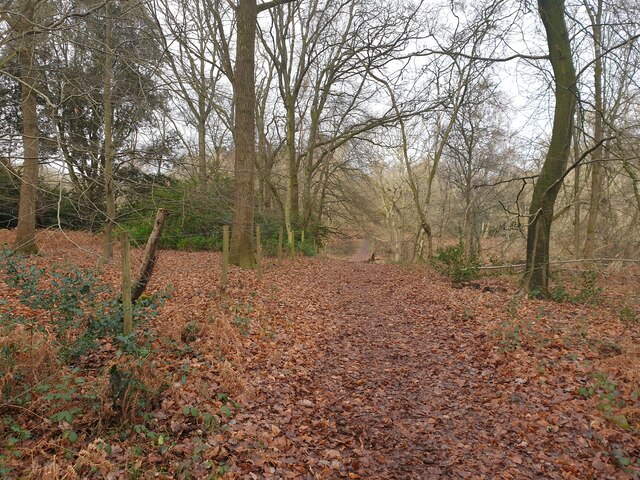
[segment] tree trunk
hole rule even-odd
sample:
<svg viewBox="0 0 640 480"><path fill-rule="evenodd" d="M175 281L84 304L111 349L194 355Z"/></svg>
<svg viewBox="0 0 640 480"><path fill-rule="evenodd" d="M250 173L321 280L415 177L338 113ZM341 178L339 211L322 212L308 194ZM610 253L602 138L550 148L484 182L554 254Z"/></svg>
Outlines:
<svg viewBox="0 0 640 480"><path fill-rule="evenodd" d="M623 167L630 178L632 182L633 189L637 207L640 212L640 179L634 170L634 167L630 164L629 160L625 158L623 161Z"/></svg>
<svg viewBox="0 0 640 480"><path fill-rule="evenodd" d="M574 245L574 255L576 259L580 259L580 250L581 242L580 235L581 213L580 186L580 174L581 166L577 164L574 173L573 199L574 205L573 237ZM573 139L574 157L577 163L579 155L579 141L578 130L574 128Z"/></svg>
<svg viewBox="0 0 640 480"><path fill-rule="evenodd" d="M603 187L603 167L601 163L603 156L603 120L604 114L602 77L603 73L602 50L601 52L602 30L601 22L602 16L602 0L598 0L597 10L591 17L593 35L595 60L594 69L595 112L593 140L596 146L592 154L591 177L591 190L587 220L587 224L583 254L584 258L591 258L595 247L595 237L599 210Z"/></svg>
<svg viewBox="0 0 640 480"><path fill-rule="evenodd" d="M198 104L197 108L198 112L197 117L198 153L198 186L203 198L199 200L203 202L207 193L208 179L208 171L206 147L206 127L209 114L207 102L209 93L207 90L208 86L205 59L204 55L206 50L204 45L204 41L201 37L199 40L199 51L200 55L198 69L199 80L197 87Z"/></svg>
<svg viewBox="0 0 640 480"><path fill-rule="evenodd" d="M35 75L35 35L28 30L34 23L34 2L25 2L24 19L21 23L22 42L19 48L18 57L20 68L21 90L21 108L23 119L24 160L21 181L18 222L14 247L15 251L24 254L38 254L38 247L35 239L37 187L39 168L39 132L36 107L36 95L34 88L36 82Z"/></svg>
<svg viewBox="0 0 640 480"><path fill-rule="evenodd" d="M305 163L304 168L304 179L302 195L302 211L301 228L315 232L319 224L319 220L318 215L322 208L319 203L322 199L318 197L318 193L324 189L323 181L329 181L321 172L315 186L313 184L314 173L313 156L310 156ZM330 165L333 158L333 152L326 154L323 164ZM316 153L317 148L309 148L308 152Z"/></svg>
<svg viewBox="0 0 640 480"><path fill-rule="evenodd" d="M111 97L111 87L113 60L112 42L113 22L111 7L111 3L107 2L105 6L106 12L105 41L105 55L103 69L103 98L104 120L104 180L106 212L106 218L104 231L103 260L108 263L113 257L113 228L115 220L115 200L113 179L114 167L114 153L112 133L113 113Z"/></svg>
<svg viewBox="0 0 640 480"><path fill-rule="evenodd" d="M207 116L206 111L205 98L203 94L199 92L198 107L199 112L197 129L198 139L198 182L201 193L205 194L207 191L208 178L206 150L206 118ZM204 197L200 200L204 202Z"/></svg>
<svg viewBox="0 0 640 480"><path fill-rule="evenodd" d="M295 111L295 101L290 95L286 102L287 124L287 163L288 167L287 172L287 189L285 203L285 226L288 233L293 229L298 226L299 206L299 194L298 169L297 155L295 141L295 130L296 126ZM289 234L287 238L293 238Z"/></svg>
<svg viewBox="0 0 640 480"><path fill-rule="evenodd" d="M529 295L549 296L549 259L550 237L554 205L559 190L569 157L576 100L576 76L569 37L564 18L564 0L538 0L539 14L545 28L555 83L555 108L551 140L545 161L534 189L529 212L529 220L527 236L527 254L525 275L523 281L523 287Z"/></svg>
<svg viewBox="0 0 640 480"><path fill-rule="evenodd" d="M154 269L157 257L156 252L158 244L161 238L163 228L168 212L161 208L158 211L152 232L147 242L144 254L142 266L139 274L131 289L132 302L135 302L145 291Z"/></svg>
<svg viewBox="0 0 640 480"><path fill-rule="evenodd" d="M237 9L237 33L236 66L233 82L235 115L234 137L235 145L235 185L232 234L230 249L230 262L243 268L254 268L256 264L254 253L253 228L254 216L254 173L256 157L255 140L255 40L257 17L256 0L240 0Z"/></svg>

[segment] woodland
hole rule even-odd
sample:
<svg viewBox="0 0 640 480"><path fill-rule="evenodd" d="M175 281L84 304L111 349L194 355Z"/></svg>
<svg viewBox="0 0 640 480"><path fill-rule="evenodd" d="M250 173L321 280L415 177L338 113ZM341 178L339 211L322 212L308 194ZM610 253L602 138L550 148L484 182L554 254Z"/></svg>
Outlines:
<svg viewBox="0 0 640 480"><path fill-rule="evenodd" d="M362 478L401 479L462 478L636 479L640 474L640 8L638 0L263 0L0 0L0 478L71 479Z"/></svg>

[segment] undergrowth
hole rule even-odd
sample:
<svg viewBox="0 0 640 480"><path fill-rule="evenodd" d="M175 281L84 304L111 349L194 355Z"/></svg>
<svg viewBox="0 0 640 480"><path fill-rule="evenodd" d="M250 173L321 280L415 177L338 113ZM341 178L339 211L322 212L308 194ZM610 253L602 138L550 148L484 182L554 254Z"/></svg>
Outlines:
<svg viewBox="0 0 640 480"><path fill-rule="evenodd" d="M577 304L592 303L598 303L602 288L598 286L596 273L592 271L586 271L582 273L580 282L579 289L576 293L571 293L561 282L557 282L555 289L551 293L552 299L557 302L568 302Z"/></svg>
<svg viewBox="0 0 640 480"><path fill-rule="evenodd" d="M135 421L156 405L166 385L152 364L155 353L153 329L145 328L148 320L157 314L158 306L164 301L165 295L144 296L134 307L134 333L127 335L122 334L123 316L118 294L94 272L68 264L55 266L48 271L21 257L8 253L0 255L0 275L10 290L9 301L4 301L0 307L0 413L3 418L0 428L0 450L8 453L0 455L0 473L3 478L11 478L11 459L18 460L22 454L20 446L46 432L54 435L48 439L59 446L61 455L69 456L81 436L85 442L129 421ZM43 420L34 423L34 417Z"/></svg>

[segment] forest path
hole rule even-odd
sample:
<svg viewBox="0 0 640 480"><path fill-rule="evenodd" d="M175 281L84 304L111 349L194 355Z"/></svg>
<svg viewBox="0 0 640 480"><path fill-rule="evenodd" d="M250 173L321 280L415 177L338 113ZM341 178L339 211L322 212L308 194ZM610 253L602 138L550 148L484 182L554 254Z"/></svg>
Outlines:
<svg viewBox="0 0 640 480"><path fill-rule="evenodd" d="M94 451L98 435L114 447L106 458L111 478L129 478L134 471L161 478L191 478L260 479L618 479L640 479L640 358L638 326L621 317L621 304L640 312L639 303L621 303L621 299L637 298L639 272L607 277L607 288L595 305L552 302L515 297L516 285L504 278L484 277L467 288L454 288L450 281L424 265L411 267L318 258L265 259L262 279L253 271L230 267L226 295L220 295L220 253L162 251L148 292L170 291L172 295L144 329L157 337L141 375L151 388L169 381L160 405L143 421L159 435L157 443L146 434L123 436L120 425L93 430L97 416L80 417L76 447L64 442L58 422L39 422L61 406L35 397L36 416L28 408L19 420L34 433L13 462L17 471L52 466L59 472L64 451ZM33 258L34 264L46 268L69 261L92 270L101 253L101 238L80 232L40 232L41 255ZM104 396L113 343L108 341L85 363L104 362L105 367L81 370L87 390ZM117 290L122 279L118 261L103 270L102 278ZM0 242L13 242L13 232L0 231ZM135 249L132 265L140 265L142 249ZM77 456L71 456L65 466L75 468ZM105 420L117 412L105 405ZM33 346L34 336L20 337ZM80 407L91 405L78 397Z"/></svg>
<svg viewBox="0 0 640 480"><path fill-rule="evenodd" d="M525 379L500 378L490 358L484 332L471 321L470 310L498 300L490 293L457 291L441 280L425 278L424 272L394 266L332 261L323 261L289 266L290 279L280 273L278 300L290 328L277 336L278 352L269 359L267 369L259 372L256 401L250 410L252 418L259 417L280 440L260 455L260 466L269 465L266 478L484 478L496 475L500 478L562 478L543 447L546 442L584 441L578 431L586 427L586 420L560 434L546 430L546 421L536 423L539 405L526 403ZM562 391L554 393L556 403L568 399L570 395ZM538 446L533 448L531 434ZM548 395L545 391L531 396Z"/></svg>
<svg viewBox="0 0 640 480"><path fill-rule="evenodd" d="M358 238L358 247L356 251L348 258L348 261L353 262L365 262L370 259L371 255L371 243L369 239L365 238Z"/></svg>

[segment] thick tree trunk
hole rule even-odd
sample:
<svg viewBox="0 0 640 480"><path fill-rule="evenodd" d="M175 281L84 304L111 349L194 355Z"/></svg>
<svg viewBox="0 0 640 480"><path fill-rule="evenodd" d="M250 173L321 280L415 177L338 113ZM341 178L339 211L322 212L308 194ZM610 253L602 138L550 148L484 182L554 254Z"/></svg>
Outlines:
<svg viewBox="0 0 640 480"><path fill-rule="evenodd" d="M564 0L538 0L539 13L545 28L555 83L555 109L551 140L547 155L534 190L530 207L527 240L527 254L525 275L523 281L523 287L529 295L549 296L549 259L550 237L554 205L565 172L571 145L573 123L576 100L576 76L569 37L564 18Z"/></svg>
<svg viewBox="0 0 640 480"><path fill-rule="evenodd" d="M18 222L14 247L15 251L25 254L33 254L38 253L38 247L35 239L37 187L39 168L39 132L36 107L36 94L33 88L36 82L35 75L35 38L33 32L28 31L34 20L34 2L26 2L21 25L24 25L22 43L19 48L18 57L20 67L21 89L21 108L23 119L24 160L21 181Z"/></svg>
<svg viewBox="0 0 640 480"><path fill-rule="evenodd" d="M112 43L113 21L111 9L111 3L107 2L105 6L106 12L105 41L105 55L103 69L103 98L104 120L104 183L106 211L106 218L104 231L103 254L103 260L107 262L111 261L113 257L113 230L115 219L115 199L113 179L114 169L114 154L112 128L113 118L113 111L111 98L112 94L111 82L112 78L113 58Z"/></svg>
<svg viewBox="0 0 640 480"><path fill-rule="evenodd" d="M318 219L316 216L320 209L316 201L318 192L323 188L321 184L322 175L320 175L320 179L316 182L315 189L313 183L314 178L313 163L313 157L309 161L305 162L304 171L304 179L302 195L302 211L301 228L310 231L315 231L318 223L313 221ZM329 153L323 161L324 164L331 164L332 154ZM311 151L316 152L315 147Z"/></svg>
<svg viewBox="0 0 640 480"><path fill-rule="evenodd" d="M243 268L254 268L256 264L254 253L253 228L254 216L254 173L256 157L255 140L255 40L257 17L256 0L240 0L237 9L237 34L236 67L233 81L235 116L234 136L235 146L235 184L232 235L230 249L230 262Z"/></svg>

